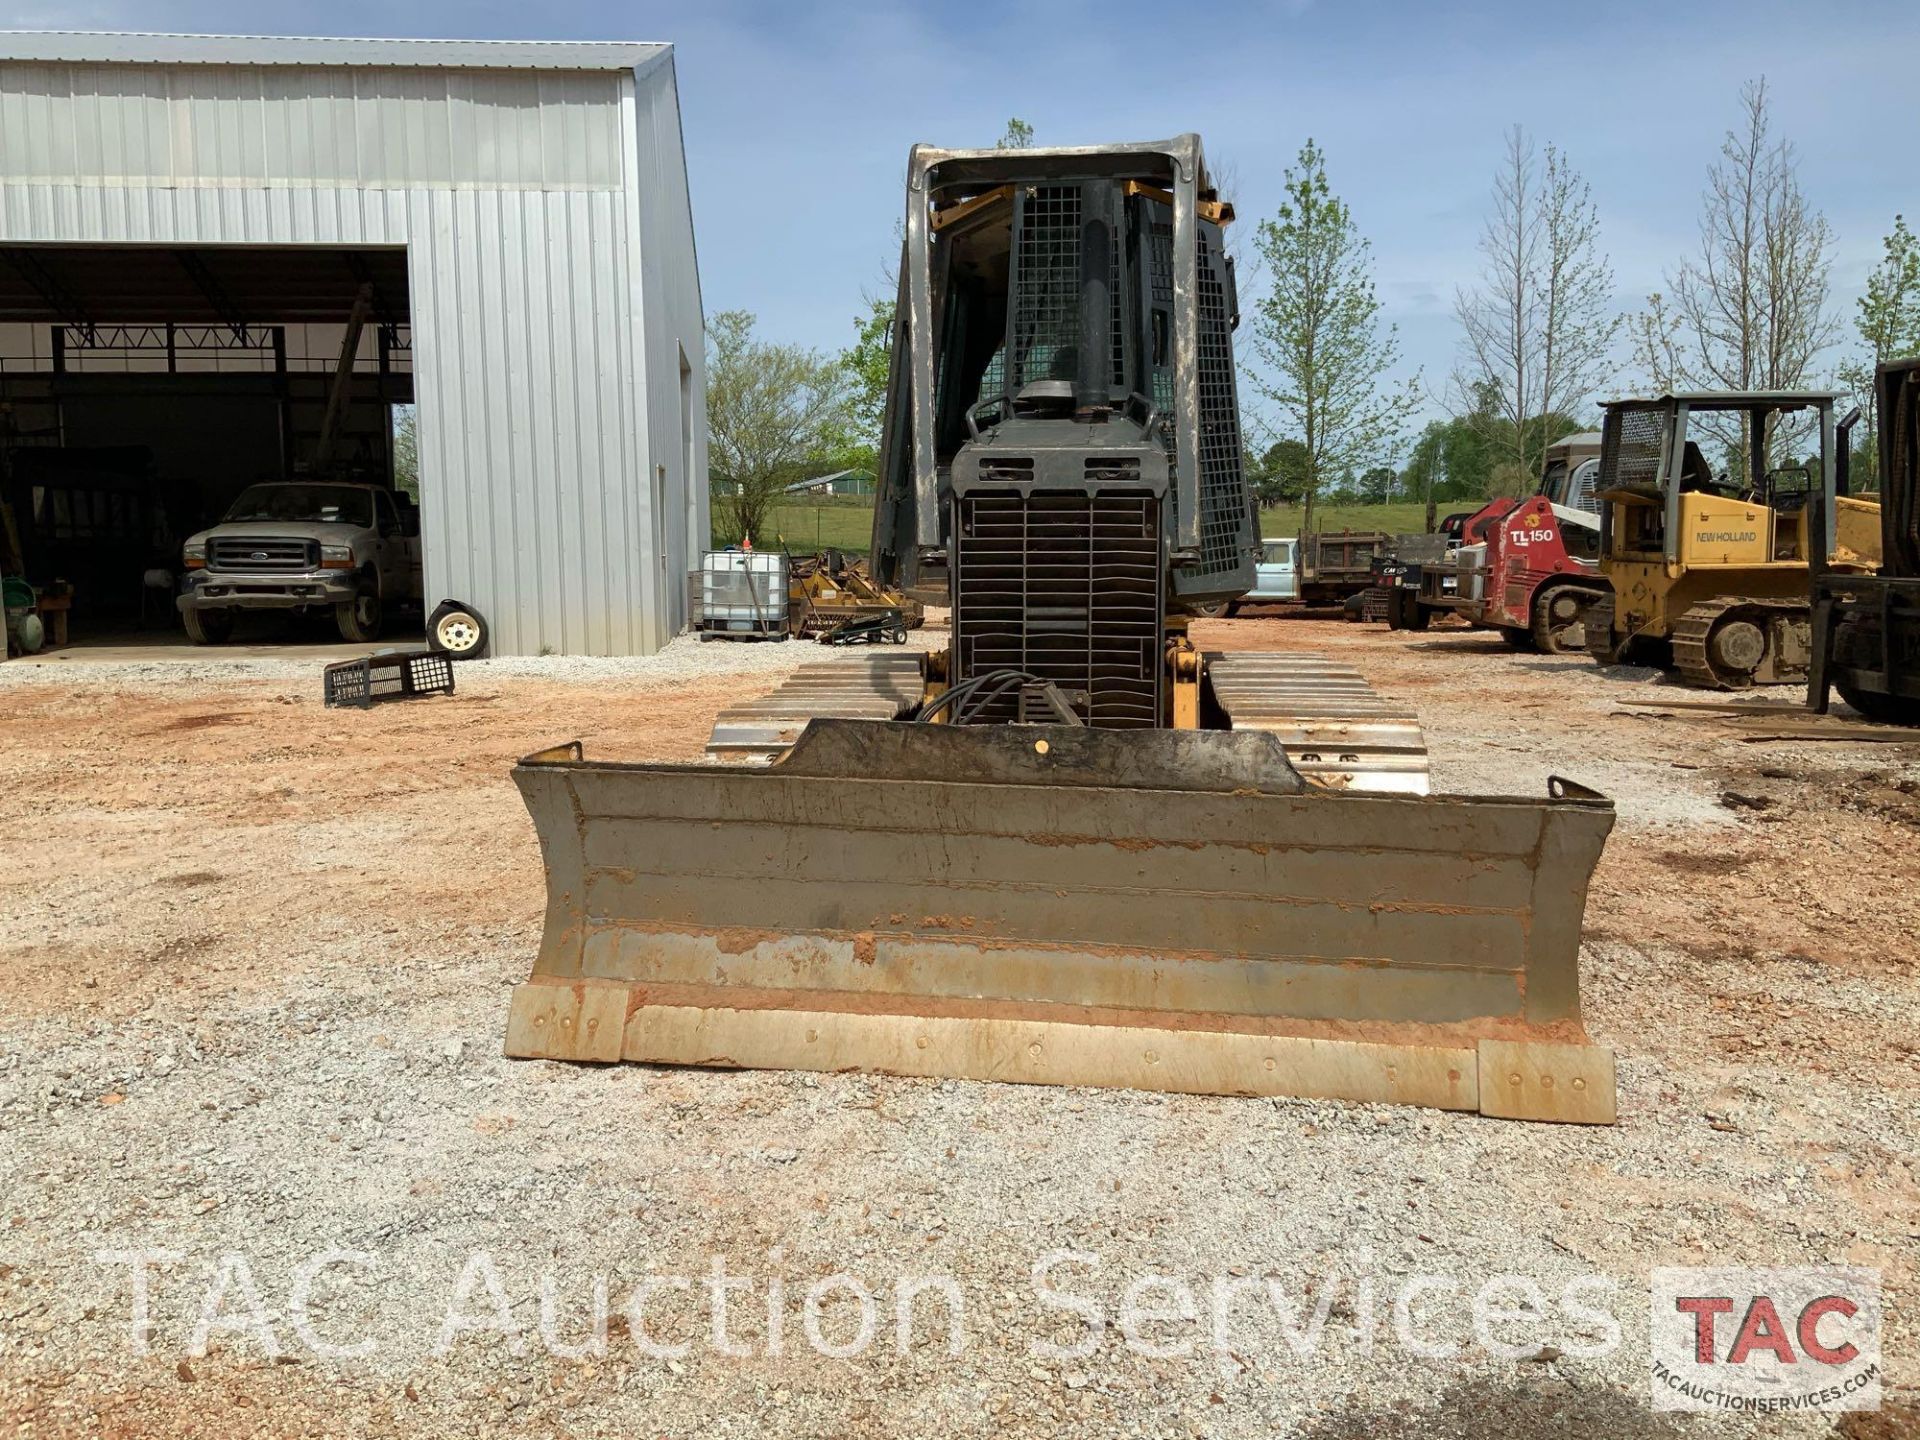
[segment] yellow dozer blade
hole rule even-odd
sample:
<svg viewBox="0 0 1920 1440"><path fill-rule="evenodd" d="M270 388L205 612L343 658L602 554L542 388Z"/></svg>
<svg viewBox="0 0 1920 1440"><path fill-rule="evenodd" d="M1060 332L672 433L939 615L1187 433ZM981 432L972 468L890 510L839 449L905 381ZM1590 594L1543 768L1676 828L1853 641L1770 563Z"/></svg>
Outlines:
<svg viewBox="0 0 1920 1440"><path fill-rule="evenodd" d="M590 763L576 744L528 757L514 770L542 843L549 887L545 934L531 979L514 990L506 1049L514 1057L898 1074L1235 1095L1296 1095L1413 1103L1510 1117L1606 1123L1615 1118L1612 1052L1587 1043L1579 1020L1578 943L1588 882L1613 821L1612 803L1571 786L1538 800L1339 793L1305 786L1272 734L1234 731L1113 731L1071 726L953 726L819 719L770 767Z"/></svg>

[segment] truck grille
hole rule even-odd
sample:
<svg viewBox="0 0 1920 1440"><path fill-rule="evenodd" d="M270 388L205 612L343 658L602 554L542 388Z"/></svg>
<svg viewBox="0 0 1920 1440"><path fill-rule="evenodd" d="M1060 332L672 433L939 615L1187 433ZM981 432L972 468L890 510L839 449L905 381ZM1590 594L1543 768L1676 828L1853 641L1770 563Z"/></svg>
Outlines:
<svg viewBox="0 0 1920 1440"><path fill-rule="evenodd" d="M1021 669L1055 682L1071 698L1086 696L1079 707L1091 726L1115 728L1155 726L1160 718L1162 579L1159 500L1150 494L1042 492L1027 495L979 493L958 498L953 548L955 681L1001 668ZM1017 694L1009 693L980 718L1005 723L1017 718Z"/></svg>
<svg viewBox="0 0 1920 1440"><path fill-rule="evenodd" d="M319 561L319 545L315 541L263 538L226 537L213 540L209 556L210 568L224 573L245 574L274 574L305 573L317 568Z"/></svg>

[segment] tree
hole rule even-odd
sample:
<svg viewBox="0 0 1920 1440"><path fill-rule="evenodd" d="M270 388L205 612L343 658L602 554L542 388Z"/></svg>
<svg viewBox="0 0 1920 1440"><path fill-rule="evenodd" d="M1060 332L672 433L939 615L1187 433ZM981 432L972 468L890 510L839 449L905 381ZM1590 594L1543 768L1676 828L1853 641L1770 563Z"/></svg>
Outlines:
<svg viewBox="0 0 1920 1440"><path fill-rule="evenodd" d="M1259 504L1264 508L1297 502L1304 496L1308 475L1308 452L1299 440L1281 439L1271 444L1257 457L1250 455L1246 458L1246 472Z"/></svg>
<svg viewBox="0 0 1920 1440"><path fill-rule="evenodd" d="M1315 496L1330 479L1370 465L1392 447L1418 402L1413 387L1383 392L1382 380L1399 359L1395 327L1379 325L1380 304L1371 278L1371 246L1359 233L1349 210L1329 189L1323 153L1310 138L1282 179L1284 198L1275 218L1261 222L1256 242L1271 277L1254 315L1254 346L1270 372L1255 383L1277 410L1283 437L1298 440L1304 451L1302 531L1310 530Z"/></svg>
<svg viewBox="0 0 1920 1440"><path fill-rule="evenodd" d="M1017 117L1008 119L1002 137L996 143L996 148L1004 150L1021 150L1033 147L1034 129L1031 124Z"/></svg>
<svg viewBox="0 0 1920 1440"><path fill-rule="evenodd" d="M1646 309L1627 320L1628 342L1633 364L1640 374L1646 392L1652 396L1686 388L1682 369L1682 320L1670 308L1661 292L1649 294Z"/></svg>
<svg viewBox="0 0 1920 1440"><path fill-rule="evenodd" d="M1883 257L1868 277L1865 294L1859 299L1856 327L1866 353L1839 370L1839 377L1858 398L1865 413L1864 435L1856 437L1855 480L1868 481L1877 475L1877 391L1873 377L1879 364L1920 354L1920 244L1901 215L1895 214L1893 231L1883 239Z"/></svg>
<svg viewBox="0 0 1920 1440"><path fill-rule="evenodd" d="M1466 413L1430 422L1418 439L1399 480L1402 494L1428 502L1430 524L1438 503L1480 502L1500 495L1518 497L1534 493L1542 476L1539 467L1530 469L1514 459L1516 426L1500 414L1500 399L1493 384L1483 381L1472 395ZM1543 446L1588 427L1572 414L1558 412L1524 417L1526 432L1543 437Z"/></svg>
<svg viewBox="0 0 1920 1440"><path fill-rule="evenodd" d="M708 322L707 395L710 470L714 481L713 507L729 537L763 540L766 516L783 488L811 466L845 455L850 430L848 373L842 364L803 347L764 342L754 337L755 316L738 310L717 314Z"/></svg>
<svg viewBox="0 0 1920 1440"><path fill-rule="evenodd" d="M414 405L400 405L393 408L392 455L392 474L395 488L419 501L417 409Z"/></svg>
<svg viewBox="0 0 1920 1440"><path fill-rule="evenodd" d="M1462 363L1456 375L1456 390L1477 400L1469 413L1500 421L1499 457L1538 477L1550 438L1535 419L1580 410L1612 373L1610 354L1622 322L1612 311L1613 272L1599 248L1599 223L1589 186L1557 148L1549 144L1540 158L1523 129L1516 125L1508 131L1506 153L1494 179L1493 204L1479 243L1484 264L1480 286L1456 293L1455 311L1463 332Z"/></svg>
<svg viewBox="0 0 1920 1440"><path fill-rule="evenodd" d="M895 306L894 299L868 299L868 314L854 320L855 342L837 358L850 379L849 416L858 468L875 469L891 366L891 345Z"/></svg>
<svg viewBox="0 0 1920 1440"><path fill-rule="evenodd" d="M1742 86L1738 127L1727 131L1709 174L1700 217L1698 252L1668 278L1675 378L1696 389L1798 389L1808 384L1816 357L1835 342L1838 324L1826 311L1833 235L1825 218L1809 204L1798 183L1796 154L1789 141L1773 138L1767 86L1764 77ZM1717 431L1739 473L1745 473L1747 440L1736 415ZM1787 436L1768 436L1769 460L1776 440L1787 442Z"/></svg>
<svg viewBox="0 0 1920 1440"><path fill-rule="evenodd" d="M1398 486L1398 474L1391 466L1375 465L1360 475L1357 481L1359 496L1363 504L1385 504L1394 500Z"/></svg>

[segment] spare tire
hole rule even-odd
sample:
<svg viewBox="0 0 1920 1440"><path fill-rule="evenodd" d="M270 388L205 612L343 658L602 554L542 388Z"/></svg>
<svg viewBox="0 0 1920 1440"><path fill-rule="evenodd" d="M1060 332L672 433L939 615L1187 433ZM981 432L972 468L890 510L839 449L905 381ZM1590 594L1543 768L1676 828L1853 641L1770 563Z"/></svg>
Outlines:
<svg viewBox="0 0 1920 1440"><path fill-rule="evenodd" d="M429 647L456 660L474 659L485 653L489 640L489 632L485 620L475 608L462 602L450 599L442 602L432 613L427 623L427 638Z"/></svg>

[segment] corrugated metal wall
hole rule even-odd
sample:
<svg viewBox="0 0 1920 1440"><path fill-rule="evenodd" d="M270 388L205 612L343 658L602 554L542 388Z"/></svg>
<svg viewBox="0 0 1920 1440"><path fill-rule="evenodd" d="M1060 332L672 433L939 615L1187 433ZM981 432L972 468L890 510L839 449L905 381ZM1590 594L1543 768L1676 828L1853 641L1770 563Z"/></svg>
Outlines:
<svg viewBox="0 0 1920 1440"><path fill-rule="evenodd" d="M0 64L0 242L399 246L407 247L429 597L459 596L488 614L498 653L626 654L652 652L684 624L684 572L705 534L703 329L670 53L637 71L497 71L296 66Z"/></svg>

